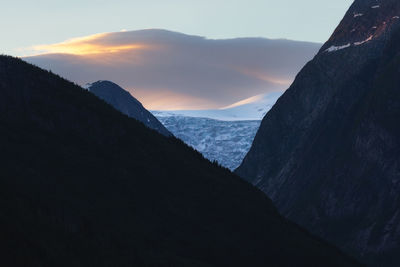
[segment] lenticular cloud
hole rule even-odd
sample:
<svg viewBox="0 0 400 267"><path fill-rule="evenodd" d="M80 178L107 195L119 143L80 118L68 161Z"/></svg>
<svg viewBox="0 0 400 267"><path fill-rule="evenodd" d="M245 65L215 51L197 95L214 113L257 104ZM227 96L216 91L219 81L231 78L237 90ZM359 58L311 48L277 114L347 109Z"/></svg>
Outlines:
<svg viewBox="0 0 400 267"><path fill-rule="evenodd" d="M214 40L162 30L140 30L98 34L86 37L68 40L62 43L35 46L32 51L38 55L24 58L27 61L54 72L81 85L98 80L112 80L128 90L148 108L153 109L194 109L221 108L256 95L283 90L287 88L303 65L310 60L320 47L318 44L285 40L272 40L260 38L245 38L222 40Z"/></svg>

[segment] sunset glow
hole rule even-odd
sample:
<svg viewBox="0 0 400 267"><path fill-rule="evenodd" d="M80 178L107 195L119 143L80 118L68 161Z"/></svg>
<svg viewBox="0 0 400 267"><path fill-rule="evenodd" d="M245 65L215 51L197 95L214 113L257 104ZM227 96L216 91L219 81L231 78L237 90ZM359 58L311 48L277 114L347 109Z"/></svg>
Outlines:
<svg viewBox="0 0 400 267"><path fill-rule="evenodd" d="M83 55L108 54L106 53L117 53L130 50L141 50L148 49L150 45L138 44L140 43L124 44L112 44L102 43L101 40L105 38L110 34L107 33L102 33L84 37L71 39L64 42L46 45L39 45L32 47L33 51L38 54L53 54L58 53L62 54Z"/></svg>
<svg viewBox="0 0 400 267"><path fill-rule="evenodd" d="M61 53L79 55L97 54L108 53L115 53L120 52L126 50L139 49L143 49L146 47L142 45L134 45L112 46L105 46L89 44L82 44L75 46L70 46L63 44L58 45L40 46L35 48L38 50L44 50L48 53Z"/></svg>
<svg viewBox="0 0 400 267"><path fill-rule="evenodd" d="M221 108L222 109L227 109L232 108L243 105L253 103L261 99L262 99L263 95L256 95L258 96L254 96L237 102L228 106Z"/></svg>
<svg viewBox="0 0 400 267"><path fill-rule="evenodd" d="M218 109L246 104L259 99L259 95L285 90L289 87L297 72L320 48L320 44L257 38L217 40L212 40L199 36L192 36L170 31L153 29L149 30L102 33L68 40L54 44L38 45L31 48L33 54L37 55L26 59L35 64L49 70L81 85L99 80L110 80L129 90L146 108L159 110L206 109Z"/></svg>
<svg viewBox="0 0 400 267"><path fill-rule="evenodd" d="M259 70L243 69L238 69L239 72L248 76L250 76L263 81L268 82L275 84L286 86L290 86L290 85L293 81L293 79L282 78L278 77L274 77L270 75Z"/></svg>
<svg viewBox="0 0 400 267"><path fill-rule="evenodd" d="M185 94L179 94L174 92L167 88L163 89L155 89L151 90L145 89L132 88L127 90L141 101L145 108L151 110L197 110L218 108L219 104L210 100L206 98L195 97ZM171 105L172 102L175 105Z"/></svg>

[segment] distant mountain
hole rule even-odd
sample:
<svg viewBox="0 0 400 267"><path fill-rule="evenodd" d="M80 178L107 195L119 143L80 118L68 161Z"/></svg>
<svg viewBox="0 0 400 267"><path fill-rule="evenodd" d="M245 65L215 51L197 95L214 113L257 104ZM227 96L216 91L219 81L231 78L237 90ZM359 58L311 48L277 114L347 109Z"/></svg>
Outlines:
<svg viewBox="0 0 400 267"><path fill-rule="evenodd" d="M223 166L232 170L238 167L249 150L262 118L273 105L282 93L281 91L273 93L255 96L244 100L222 109L206 110L187 110L165 111L152 111L153 114L177 137L203 154L208 159L212 161L216 161Z"/></svg>
<svg viewBox="0 0 400 267"><path fill-rule="evenodd" d="M333 247L317 239L279 215L269 199L261 192L227 170L212 164L198 153L175 138L168 138L121 113L89 92L63 79L15 58L0 56L0 150L2 154L0 184L0 261L2 266L226 266L358 266L355 262Z"/></svg>
<svg viewBox="0 0 400 267"><path fill-rule="evenodd" d="M180 116L188 117L207 118L216 120L231 121L258 120L261 120L269 110L270 110L277 100L284 92L280 91L266 94L258 95L243 100L226 107L219 109L190 110L180 110L158 111L153 111L151 112L159 117Z"/></svg>
<svg viewBox="0 0 400 267"><path fill-rule="evenodd" d="M216 161L223 166L232 170L238 167L249 150L262 118L273 105L282 93L281 91L273 93L255 96L244 100L222 109L204 110L187 110L165 111L152 111L153 114L177 137L203 154L208 159L212 161Z"/></svg>
<svg viewBox="0 0 400 267"><path fill-rule="evenodd" d="M41 55L23 58L29 62L60 75L80 85L99 80L111 80L129 91L134 90L133 95L143 103L146 108L154 110L189 109L218 109L251 97L287 89L299 71L320 49L321 44L281 39L253 38L213 39L157 29L104 33L71 40L62 43L44 46L42 50L34 52Z"/></svg>
<svg viewBox="0 0 400 267"><path fill-rule="evenodd" d="M292 85L277 102L264 118L250 150L236 173L263 190L276 204L281 213L312 232L333 243L372 266L400 266L400 76L400 0L356 0L332 36L323 46L316 57L303 68Z"/></svg>
<svg viewBox="0 0 400 267"><path fill-rule="evenodd" d="M216 161L223 166L232 170L238 167L249 150L255 135L261 122L260 120L238 121L224 121L198 117L191 117L169 114L171 113L158 113L154 113L157 117L173 134L198 151L211 161Z"/></svg>
<svg viewBox="0 0 400 267"><path fill-rule="evenodd" d="M171 134L152 114L143 107L143 105L128 92L116 84L112 82L108 81L98 81L94 83L88 84L84 87L91 92L111 105L118 110L132 118L133 118L141 122L148 127L166 136L171 136Z"/></svg>

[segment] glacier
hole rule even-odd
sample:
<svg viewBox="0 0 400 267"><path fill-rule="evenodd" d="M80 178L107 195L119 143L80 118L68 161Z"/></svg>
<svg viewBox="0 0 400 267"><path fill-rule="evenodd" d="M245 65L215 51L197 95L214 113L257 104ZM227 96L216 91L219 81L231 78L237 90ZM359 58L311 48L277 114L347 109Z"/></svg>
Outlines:
<svg viewBox="0 0 400 267"><path fill-rule="evenodd" d="M162 124L177 137L201 153L211 161L216 161L221 165L231 170L233 170L237 168L249 150L253 140L261 122L260 120L230 121L224 121L207 118L192 117L170 114L167 116L158 112L153 113Z"/></svg>
<svg viewBox="0 0 400 267"><path fill-rule="evenodd" d="M283 91L278 91L255 96L251 98L240 101L224 108L209 110L187 110L165 111L151 111L156 118L174 135L201 153L208 159L212 161L216 161L221 165L231 170L236 169L240 164L250 148L262 119L283 93Z"/></svg>

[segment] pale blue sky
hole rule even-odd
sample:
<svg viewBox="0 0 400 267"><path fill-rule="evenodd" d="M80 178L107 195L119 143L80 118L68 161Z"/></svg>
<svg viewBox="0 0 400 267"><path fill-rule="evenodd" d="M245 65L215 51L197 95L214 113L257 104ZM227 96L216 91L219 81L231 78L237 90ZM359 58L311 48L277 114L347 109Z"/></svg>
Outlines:
<svg viewBox="0 0 400 267"><path fill-rule="evenodd" d="M56 43L70 38L84 36L97 33L119 31L123 29L132 30L155 28L167 29L184 33L214 38L256 37L281 38L318 42L324 42L330 35L343 16L353 0L250 0L143 0L62 0L1 0L1 15L0 20L1 48L0 53L4 53L19 56L25 55L23 49L35 45Z"/></svg>

